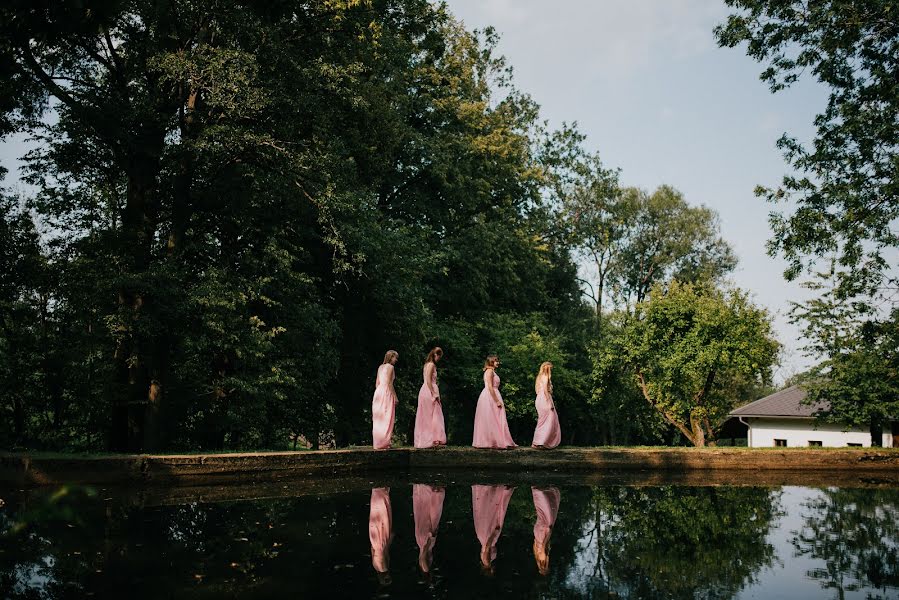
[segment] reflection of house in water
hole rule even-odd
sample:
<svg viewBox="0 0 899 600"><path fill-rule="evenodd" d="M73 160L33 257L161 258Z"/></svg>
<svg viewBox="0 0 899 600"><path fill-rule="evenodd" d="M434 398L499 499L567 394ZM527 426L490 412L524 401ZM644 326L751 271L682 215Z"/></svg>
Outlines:
<svg viewBox="0 0 899 600"><path fill-rule="evenodd" d="M821 409L827 409L826 405L813 405L802 403L806 396L805 390L798 386L792 386L733 410L721 431L721 439L746 438L748 447L816 447L871 446L871 432L866 428L851 428L839 423L826 423L818 421L815 416ZM889 447L899 441L898 423L894 422L883 431L882 446Z"/></svg>

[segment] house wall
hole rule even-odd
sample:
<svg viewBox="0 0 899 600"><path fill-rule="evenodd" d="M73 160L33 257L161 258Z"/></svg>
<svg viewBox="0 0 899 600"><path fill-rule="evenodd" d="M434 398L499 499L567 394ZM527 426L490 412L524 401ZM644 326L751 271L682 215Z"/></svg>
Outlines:
<svg viewBox="0 0 899 600"><path fill-rule="evenodd" d="M744 420L750 425L749 442L750 447L774 447L774 439L786 439L788 447L808 447L811 440L820 441L824 447L845 447L848 443L861 444L865 447L871 447L871 437L869 431L865 429L851 429L843 432L844 426L837 424L816 424L814 419L745 418ZM889 448L892 444L892 436L887 428L883 435L883 446Z"/></svg>

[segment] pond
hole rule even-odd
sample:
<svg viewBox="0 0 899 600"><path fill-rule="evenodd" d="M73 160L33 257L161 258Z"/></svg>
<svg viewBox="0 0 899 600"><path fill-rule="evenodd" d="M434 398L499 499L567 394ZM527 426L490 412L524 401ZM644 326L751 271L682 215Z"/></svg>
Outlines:
<svg viewBox="0 0 899 600"><path fill-rule="evenodd" d="M495 596L525 598L899 598L899 492L896 488L718 487L598 485L577 481L531 482L445 475L421 479L357 480L317 488L300 481L219 494L201 490L161 492L66 488L0 492L0 598L373 598L474 598Z"/></svg>

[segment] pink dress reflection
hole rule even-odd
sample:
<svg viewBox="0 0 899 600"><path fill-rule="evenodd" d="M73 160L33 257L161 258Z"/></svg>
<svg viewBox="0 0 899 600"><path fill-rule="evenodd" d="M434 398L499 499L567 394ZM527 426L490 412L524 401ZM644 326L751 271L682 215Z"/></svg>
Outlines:
<svg viewBox="0 0 899 600"><path fill-rule="evenodd" d="M413 484L413 511L416 541L419 548L419 566L424 573L429 573L433 562L433 552L436 541L436 535L439 527L445 496L445 490L425 484Z"/></svg>
<svg viewBox="0 0 899 600"><path fill-rule="evenodd" d="M476 411L472 446L480 448L507 448L516 447L508 425L504 406L497 406L489 390L490 383L489 374L493 371L493 387L496 395L502 403L502 399L499 389L500 379L491 368L484 371L484 388L479 396Z"/></svg>
<svg viewBox="0 0 899 600"><path fill-rule="evenodd" d="M553 527L557 517L561 498L560 491L553 487L542 489L532 487L533 501L537 516L534 528L534 544L533 549L538 571L541 575L546 575L549 570L549 545Z"/></svg>
<svg viewBox="0 0 899 600"><path fill-rule="evenodd" d="M534 446L542 446L546 448L555 448L561 442L561 434L558 416L552 396L552 386L545 377L541 377L538 382L538 391L535 402L538 415L538 420L532 444Z"/></svg>
<svg viewBox="0 0 899 600"><path fill-rule="evenodd" d="M434 363L426 363L423 372L424 382L419 392L414 433L414 445L418 448L428 448L437 445L446 445L446 438L444 418L437 383L436 365L429 369L428 366ZM428 384L430 370L430 388ZM431 389L435 391L432 395Z"/></svg>
<svg viewBox="0 0 899 600"><path fill-rule="evenodd" d="M382 364L378 369L376 381L376 389L373 397L372 406L373 432L373 445L375 449L385 449L390 447L394 424L397 399L393 386L394 368L392 364Z"/></svg>
<svg viewBox="0 0 899 600"><path fill-rule="evenodd" d="M389 488L374 488L371 493L369 525L369 535L371 546L372 566L378 574L379 580L385 584L390 582L388 573L389 569L389 547L393 539L392 522L392 512L389 493Z"/></svg>
<svg viewBox="0 0 899 600"><path fill-rule="evenodd" d="M486 569L490 570L497 554L496 545L501 533L509 502L515 488L504 486L472 485L472 499L474 523L477 536L481 544L480 560L482 565Z"/></svg>

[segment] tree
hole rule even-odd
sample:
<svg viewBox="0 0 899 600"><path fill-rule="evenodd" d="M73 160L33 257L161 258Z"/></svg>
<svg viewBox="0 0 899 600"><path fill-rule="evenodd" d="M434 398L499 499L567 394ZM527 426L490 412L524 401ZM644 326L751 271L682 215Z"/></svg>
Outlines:
<svg viewBox="0 0 899 600"><path fill-rule="evenodd" d="M39 138L41 145L26 157L28 181L39 191L29 201L56 271L45 296L61 352L62 396L67 402L68 447L134 449L277 447L299 433L310 440L332 430L339 445L367 442L373 371L388 347L400 351L398 391L403 398L415 397L420 359L448 322L486 328L491 315L540 316L549 328L567 328L560 342L570 353L582 314L571 249L553 236L555 214L543 197L566 145L581 139L572 129L549 133L533 100L515 88L492 31L469 32L442 7L425 0L314 1L267 4L129 0L87 8L79 2L5 4L0 11L0 72L11 75L2 85L0 134L12 128ZM491 343L489 336L472 341L471 353L479 362ZM51 393L41 384L33 389L45 404ZM408 420L411 405L402 403L398 419Z"/></svg>
<svg viewBox="0 0 899 600"><path fill-rule="evenodd" d="M563 196L563 209L573 245L583 253L595 282L585 281L599 321L606 296L616 306L628 307L644 300L652 287L657 283L677 279L683 282L717 282L736 267L736 258L730 245L720 237L717 213L706 207L691 207L680 192L669 186L661 186L651 194L635 188L617 188L617 173L603 169L598 159L594 158L585 168L586 175Z"/></svg>
<svg viewBox="0 0 899 600"><path fill-rule="evenodd" d="M31 441L31 420L42 418L43 406L41 390L47 383L47 362L41 359L48 356L47 342L49 323L47 317L46 297L48 265L39 243L39 237L31 216L20 207L17 199L3 195L0 199L0 388L0 418L12 426L5 431L0 430L0 445L9 446L24 445Z"/></svg>
<svg viewBox="0 0 899 600"><path fill-rule="evenodd" d="M756 193L772 202L791 202L797 207L791 215L777 214L770 217L774 235L768 246L771 254L782 253L790 263L785 275L791 280L822 256L836 252L840 269L840 293L848 297L859 294L875 295L890 278L891 252L899 243L895 222L899 214L899 90L894 83L899 79L899 5L893 0L831 0L812 2L801 0L725 0L736 12L714 30L720 46L735 47L745 42L748 56L767 65L761 76L774 93L795 83L805 73L809 73L830 90L826 109L815 117L816 135L809 147L786 134L777 142L797 175L787 175L777 189L758 188Z"/></svg>
<svg viewBox="0 0 899 600"><path fill-rule="evenodd" d="M799 556L806 556L824 562L824 567L806 572L809 578L820 581L822 588L835 590L838 597L844 597L844 592L873 588L883 593L875 595L868 589L866 598L889 598L899 586L899 547L896 542L899 536L899 497L895 489L852 489L828 488L817 492L804 506L810 510L804 518L800 529L793 531L790 541Z"/></svg>
<svg viewBox="0 0 899 600"><path fill-rule="evenodd" d="M807 352L823 358L806 377L802 385L807 391L806 403L826 406L818 415L819 419L855 427L868 427L871 432L873 445L881 445L883 426L899 412L899 308L885 318L880 319L866 307L865 299L844 298L837 292L839 277L832 272L817 273L817 279L805 285L822 292L821 296L804 303L795 303L791 315L792 321L803 324Z"/></svg>
<svg viewBox="0 0 899 600"><path fill-rule="evenodd" d="M772 525L781 513L778 492L756 487L606 487L594 488L595 529L598 579L607 581L607 588L618 597L709 598L730 598L757 579L759 573L776 561L776 553L768 538Z"/></svg>
<svg viewBox="0 0 899 600"><path fill-rule="evenodd" d="M648 300L637 305L634 316L625 324L623 333L614 343L603 348L595 358L594 373L601 374L622 364L630 373L645 401L695 446L705 446L707 442L714 442L715 432L736 401L728 393L736 381L746 379L761 382L769 381L779 346L771 336L770 320L766 312L752 304L745 293L738 290L720 291L710 287L696 286L675 281L665 288L656 285Z"/></svg>

